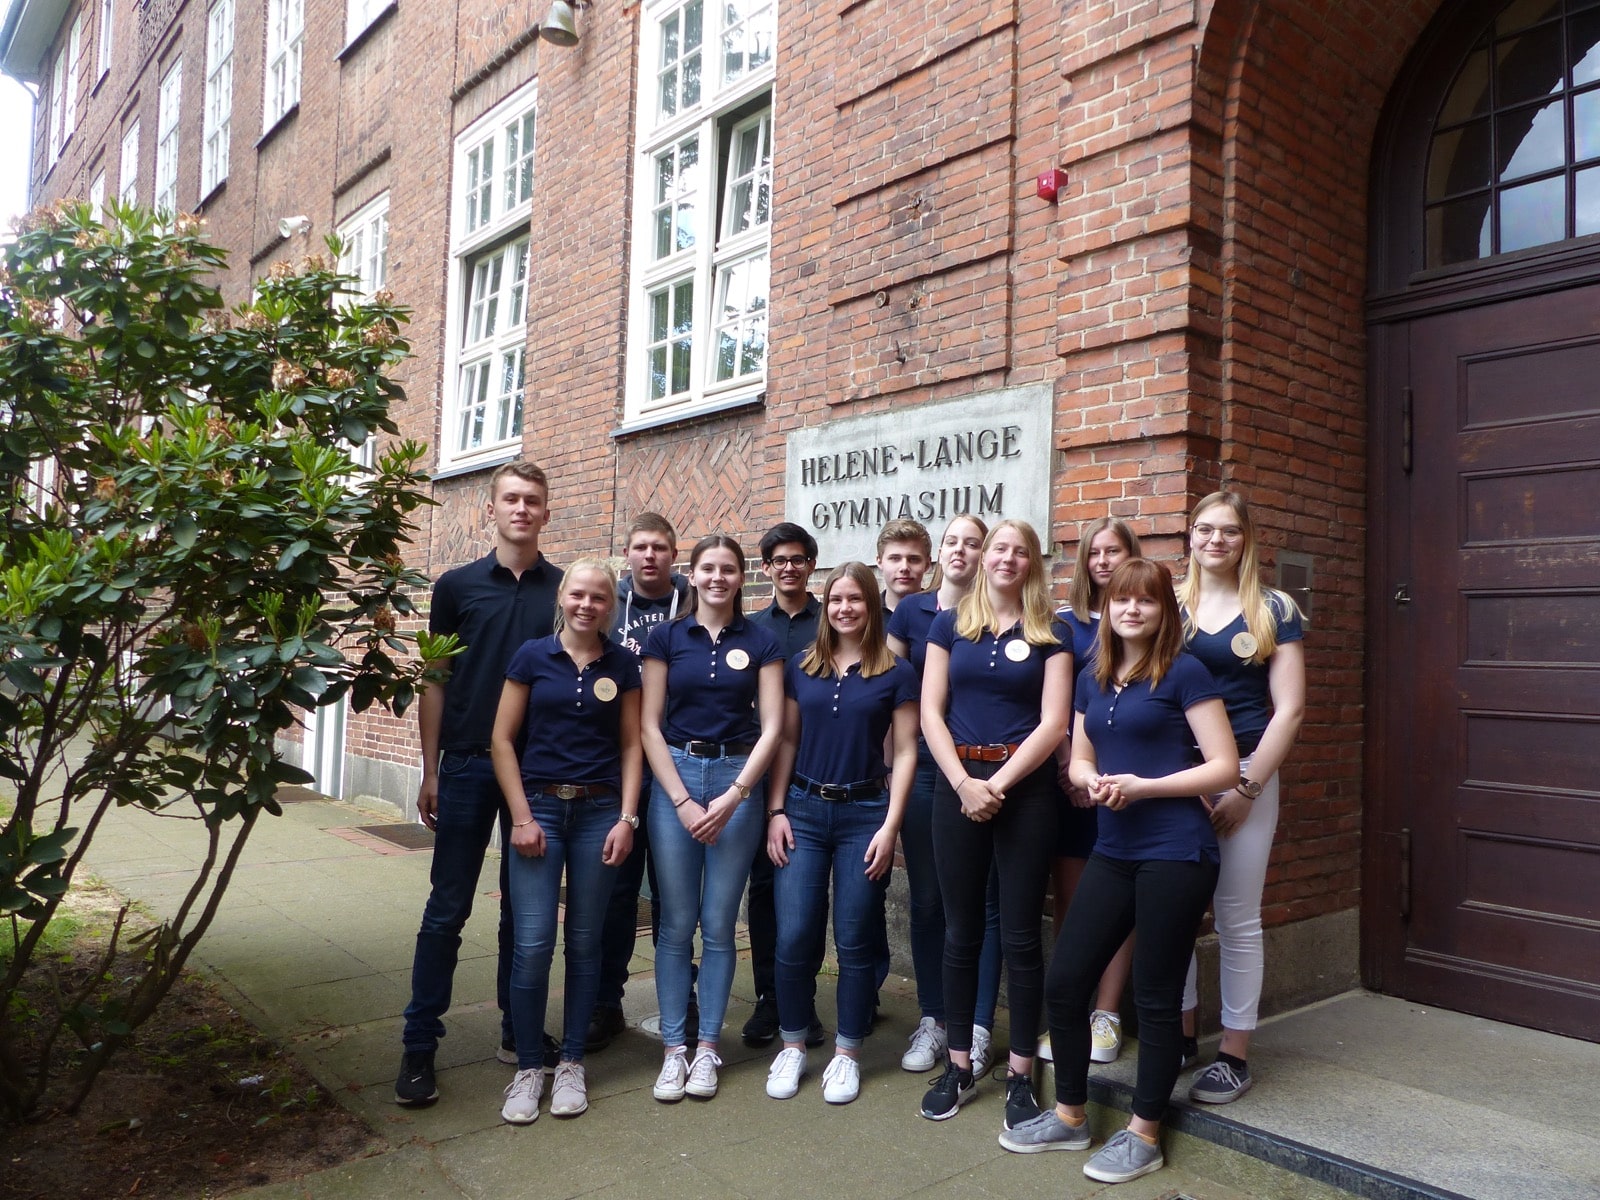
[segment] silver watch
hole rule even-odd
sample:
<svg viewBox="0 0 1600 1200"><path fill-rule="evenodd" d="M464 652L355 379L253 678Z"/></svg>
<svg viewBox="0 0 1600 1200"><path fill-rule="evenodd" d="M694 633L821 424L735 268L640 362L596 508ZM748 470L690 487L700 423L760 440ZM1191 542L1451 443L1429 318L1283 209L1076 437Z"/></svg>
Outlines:
<svg viewBox="0 0 1600 1200"><path fill-rule="evenodd" d="M636 831L640 825L640 817L636 814L620 813L617 820L628 824L630 828Z"/></svg>

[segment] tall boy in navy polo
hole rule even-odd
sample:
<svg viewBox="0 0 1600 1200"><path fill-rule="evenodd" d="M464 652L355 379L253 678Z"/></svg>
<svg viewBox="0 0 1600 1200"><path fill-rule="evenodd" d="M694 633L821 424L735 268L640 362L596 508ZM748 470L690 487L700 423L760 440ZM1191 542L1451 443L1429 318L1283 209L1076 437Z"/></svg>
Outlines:
<svg viewBox="0 0 1600 1200"><path fill-rule="evenodd" d="M398 1104L427 1104L438 1098L433 1057L445 1029L442 1018L449 1007L462 930L469 916L488 844L498 823L504 844L509 844L509 818L489 757L489 741L508 663L524 642L552 633L560 571L540 554L539 537L549 515L547 481L540 467L517 461L494 471L486 513L495 530L495 548L481 559L446 572L434 585L429 622L432 633L455 633L467 648L448 663L449 679L422 692L418 707L423 771L418 800L419 818L436 834L430 878L431 888L417 937L412 974L412 998L405 1012L404 1053L395 1091ZM501 1049L514 1054L509 998L512 939L505 865L502 860L497 996L502 1016Z"/></svg>
<svg viewBox="0 0 1600 1200"><path fill-rule="evenodd" d="M774 600L768 608L751 615L750 620L771 632L788 660L802 654L815 640L821 604L808 592L809 579L816 566L817 542L810 532L793 522L782 522L769 530L760 542L763 573L773 582ZM747 903L747 915L753 975L758 999L756 1009L742 1031L743 1040L750 1046L765 1046L777 1036L779 1026L775 982L777 928L773 897L774 869L762 840L753 861ZM822 1029L814 1016L807 1041L814 1046L822 1043Z"/></svg>

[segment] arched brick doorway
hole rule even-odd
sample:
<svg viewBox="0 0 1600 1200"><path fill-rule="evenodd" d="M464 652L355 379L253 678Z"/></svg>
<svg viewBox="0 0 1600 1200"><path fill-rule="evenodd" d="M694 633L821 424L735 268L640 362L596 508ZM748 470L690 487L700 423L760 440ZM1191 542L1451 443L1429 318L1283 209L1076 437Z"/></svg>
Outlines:
<svg viewBox="0 0 1600 1200"><path fill-rule="evenodd" d="M1600 442L1600 5L1593 0L1471 0L1434 20L1395 87L1376 143L1368 320L1370 374L1367 754L1362 916L1363 972L1369 985L1425 1002L1600 1040Z"/></svg>

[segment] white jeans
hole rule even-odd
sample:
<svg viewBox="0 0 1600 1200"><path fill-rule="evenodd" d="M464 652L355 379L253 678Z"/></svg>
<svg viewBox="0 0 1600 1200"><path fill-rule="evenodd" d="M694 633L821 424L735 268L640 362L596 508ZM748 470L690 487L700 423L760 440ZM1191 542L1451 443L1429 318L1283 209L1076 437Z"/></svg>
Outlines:
<svg viewBox="0 0 1600 1200"><path fill-rule="evenodd" d="M1264 950L1261 917L1262 895L1279 812L1279 779L1276 773L1264 783L1262 794L1253 802L1249 817L1231 836L1219 838L1220 871L1212 905L1220 955L1220 982L1223 1028L1238 1031L1252 1031L1256 1027L1264 974ZM1186 980L1183 1007L1186 1012L1198 1006L1196 959L1192 956ZM1241 760L1241 772L1248 769L1250 758Z"/></svg>

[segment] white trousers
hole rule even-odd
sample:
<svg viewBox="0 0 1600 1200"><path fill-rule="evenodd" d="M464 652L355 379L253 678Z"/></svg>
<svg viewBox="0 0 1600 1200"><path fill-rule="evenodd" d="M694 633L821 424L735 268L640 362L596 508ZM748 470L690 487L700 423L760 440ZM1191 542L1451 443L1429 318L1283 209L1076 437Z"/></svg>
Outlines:
<svg viewBox="0 0 1600 1200"><path fill-rule="evenodd" d="M1212 905L1220 955L1220 983L1223 1028L1238 1031L1252 1031L1256 1028L1264 975L1264 949L1261 916L1262 897L1279 811L1279 779L1276 773L1264 783L1262 794L1254 801L1248 818L1231 836L1219 838L1220 870ZM1198 1006L1196 959L1192 956L1186 980L1183 1007L1186 1012ZM1241 760L1241 772L1248 769L1250 758Z"/></svg>

